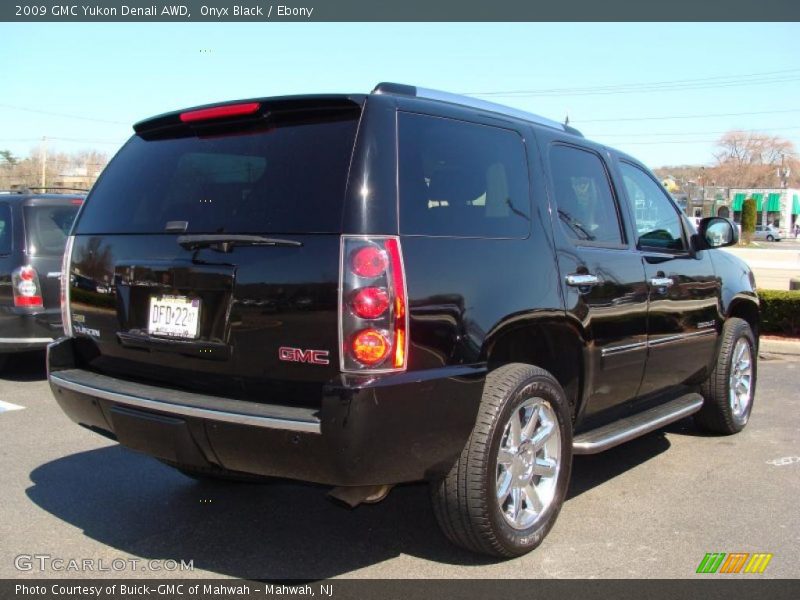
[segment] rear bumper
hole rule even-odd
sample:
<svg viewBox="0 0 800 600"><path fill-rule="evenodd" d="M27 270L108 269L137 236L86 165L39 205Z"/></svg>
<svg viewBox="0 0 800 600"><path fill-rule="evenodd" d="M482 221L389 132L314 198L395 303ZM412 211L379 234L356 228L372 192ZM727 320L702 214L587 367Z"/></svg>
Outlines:
<svg viewBox="0 0 800 600"><path fill-rule="evenodd" d="M484 369L460 367L371 378L343 377L326 385L318 410L277 404L264 404L184 392L124 380L75 368L71 340L63 338L48 347L48 377L54 396L65 413L74 421L134 449L156 457L187 465L217 466L236 471L336 485L377 485L436 478L446 473L456 460L473 428L483 387Z"/></svg>
<svg viewBox="0 0 800 600"><path fill-rule="evenodd" d="M0 353L7 353L43 349L63 332L61 321L60 310L47 309L33 313L29 310L12 307L3 307L0 313Z"/></svg>

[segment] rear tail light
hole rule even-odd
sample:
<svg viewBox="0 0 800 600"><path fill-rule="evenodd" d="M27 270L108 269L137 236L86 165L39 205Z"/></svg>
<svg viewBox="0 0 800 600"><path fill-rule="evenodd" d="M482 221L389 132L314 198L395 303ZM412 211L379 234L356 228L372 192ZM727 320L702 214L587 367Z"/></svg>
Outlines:
<svg viewBox="0 0 800 600"><path fill-rule="evenodd" d="M340 301L340 325L341 369L346 372L366 373L400 371L407 367L408 322L407 297L401 247L398 238L386 236L350 236L344 235L341 244Z"/></svg>
<svg viewBox="0 0 800 600"><path fill-rule="evenodd" d="M73 250L74 240L74 236L69 236L66 243L65 250L62 260L62 264L60 280L60 302L62 323L65 335L71 338L72 334L72 328L70 306L70 283L71 255Z"/></svg>
<svg viewBox="0 0 800 600"><path fill-rule="evenodd" d="M14 270L12 274L12 281L14 304L17 307L34 308L43 308L43 301L37 272L32 266L23 266Z"/></svg>

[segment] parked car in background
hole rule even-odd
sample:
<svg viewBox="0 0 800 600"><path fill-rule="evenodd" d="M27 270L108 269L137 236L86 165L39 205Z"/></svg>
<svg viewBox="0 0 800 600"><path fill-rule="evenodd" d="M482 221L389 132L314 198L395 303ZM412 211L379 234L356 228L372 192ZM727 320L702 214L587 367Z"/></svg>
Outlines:
<svg viewBox="0 0 800 600"><path fill-rule="evenodd" d="M60 284L61 264L66 241L76 215L83 201L85 195L39 194L26 192L0 193L0 368L10 353L43 348L63 333L60 308Z"/></svg>
<svg viewBox="0 0 800 600"><path fill-rule="evenodd" d="M63 265L65 336L48 346L48 379L57 402L73 421L198 479L289 478L331 485L331 496L350 505L380 501L396 483L428 480L436 518L448 539L473 551L500 557L519 556L539 545L553 526L567 494L573 454L595 454L692 414L702 430L731 435L747 426L756 386L759 305L750 268L734 255L713 249L738 242L737 230L727 218L705 218L695 230L651 172L633 157L587 139L572 127L500 105L407 85L380 84L371 94L263 98L176 111L142 121L90 192L68 242ZM682 470L687 481L704 473L693 458Z"/></svg>
<svg viewBox="0 0 800 600"><path fill-rule="evenodd" d="M771 242L776 241L781 241L782 237L781 232L778 228L771 225L762 226L756 226L753 238L755 240L762 240Z"/></svg>

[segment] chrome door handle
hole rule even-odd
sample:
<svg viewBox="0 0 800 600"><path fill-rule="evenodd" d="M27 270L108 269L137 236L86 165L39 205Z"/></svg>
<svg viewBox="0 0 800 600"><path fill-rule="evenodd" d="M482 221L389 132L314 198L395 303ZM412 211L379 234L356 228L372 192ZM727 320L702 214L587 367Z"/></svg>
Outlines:
<svg viewBox="0 0 800 600"><path fill-rule="evenodd" d="M584 287L597 285L601 282L599 276L588 274L571 274L566 276L566 281L567 285L575 287Z"/></svg>
<svg viewBox="0 0 800 600"><path fill-rule="evenodd" d="M675 283L671 278L663 277L650 278L650 283L652 287L664 288L665 287L670 287Z"/></svg>

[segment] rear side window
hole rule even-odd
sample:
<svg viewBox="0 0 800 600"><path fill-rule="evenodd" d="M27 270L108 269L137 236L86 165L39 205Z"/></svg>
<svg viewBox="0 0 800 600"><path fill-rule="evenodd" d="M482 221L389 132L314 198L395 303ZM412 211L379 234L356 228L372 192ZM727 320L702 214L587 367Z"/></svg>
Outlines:
<svg viewBox="0 0 800 600"><path fill-rule="evenodd" d="M0 204L0 255L7 255L11 253L12 247L12 238L11 213L9 205L5 204Z"/></svg>
<svg viewBox="0 0 800 600"><path fill-rule="evenodd" d="M28 253L38 256L59 256L63 254L67 238L79 208L77 205L52 206L42 205L24 206L24 216Z"/></svg>
<svg viewBox="0 0 800 600"><path fill-rule="evenodd" d="M346 116L339 115L326 118L300 117L256 129L232 130L205 136L194 135L175 138L147 139L135 135L109 165L95 186L76 228L79 234L126 233L163 233L168 222L185 221L189 233L308 233L340 231L345 188L357 124L358 111L349 111Z"/></svg>
<svg viewBox="0 0 800 600"><path fill-rule="evenodd" d="M570 146L556 145L550 149L550 158L551 172L560 225L565 235L578 243L592 245L621 245L623 241L617 208L606 169L600 157L593 152Z"/></svg>
<svg viewBox="0 0 800 600"><path fill-rule="evenodd" d="M526 238L530 229L530 204L528 172L524 144L520 135L514 131L443 118L400 112L398 116L399 159L400 229L402 234L436 236L513 238Z"/></svg>

